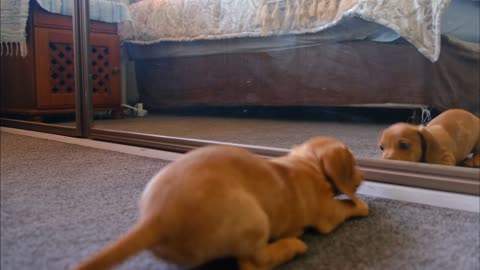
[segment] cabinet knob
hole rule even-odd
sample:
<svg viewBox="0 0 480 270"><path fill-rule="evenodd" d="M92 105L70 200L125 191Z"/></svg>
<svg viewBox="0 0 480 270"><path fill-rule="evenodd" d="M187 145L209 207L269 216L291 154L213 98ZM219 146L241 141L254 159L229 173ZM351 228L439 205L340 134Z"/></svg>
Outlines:
<svg viewBox="0 0 480 270"><path fill-rule="evenodd" d="M111 74L118 74L120 72L120 68L118 67L113 67L111 72L113 73Z"/></svg>

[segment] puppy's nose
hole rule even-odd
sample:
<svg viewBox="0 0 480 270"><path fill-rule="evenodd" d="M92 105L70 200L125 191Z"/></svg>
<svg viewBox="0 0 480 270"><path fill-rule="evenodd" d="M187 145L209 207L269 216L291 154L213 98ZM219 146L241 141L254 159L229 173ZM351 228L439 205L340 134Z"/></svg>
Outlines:
<svg viewBox="0 0 480 270"><path fill-rule="evenodd" d="M385 151L384 153L383 151L382 158L385 159L393 159L393 154L394 153L390 152Z"/></svg>

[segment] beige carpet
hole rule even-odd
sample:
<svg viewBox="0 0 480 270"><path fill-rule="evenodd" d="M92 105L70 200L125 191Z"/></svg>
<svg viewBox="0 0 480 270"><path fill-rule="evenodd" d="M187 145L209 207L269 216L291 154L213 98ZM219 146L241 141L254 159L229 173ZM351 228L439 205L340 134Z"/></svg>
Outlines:
<svg viewBox="0 0 480 270"><path fill-rule="evenodd" d="M379 158L380 152L377 145L381 130L390 124L376 123L357 122L359 123L305 120L252 119L248 118L233 118L209 116L192 116L153 115L142 118L128 118L120 120L97 120L93 123L95 128L134 132L199 139L274 147L287 148L300 143L313 136L330 136L338 138L350 146L355 155L360 157Z"/></svg>
<svg viewBox="0 0 480 270"><path fill-rule="evenodd" d="M10 134L1 132L0 220L1 230L0 269L5 270L63 270L96 252L134 224L137 214L137 200L146 183L154 174L169 162L136 156ZM480 214L363 196L371 208L368 218L349 220L329 235L310 232L302 237L310 248L307 253L276 270L316 270L320 269L351 270L396 270L419 269L426 270L479 269L480 239ZM129 270L186 270L157 261L146 251L132 258L118 269ZM237 270L234 261L225 261L206 266L202 270Z"/></svg>

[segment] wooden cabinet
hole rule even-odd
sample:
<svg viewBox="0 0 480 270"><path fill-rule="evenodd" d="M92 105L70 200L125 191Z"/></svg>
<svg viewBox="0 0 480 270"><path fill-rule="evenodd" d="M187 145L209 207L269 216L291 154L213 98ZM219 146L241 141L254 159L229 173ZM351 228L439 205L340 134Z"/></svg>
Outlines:
<svg viewBox="0 0 480 270"><path fill-rule="evenodd" d="M32 7L27 29L28 39L28 54L26 58L18 56L1 56L1 107L3 115L24 115L35 120L42 120L44 115L64 113L73 113L75 109L75 90L73 38L71 17L52 14L42 10L35 3ZM94 110L99 111L112 111L114 117L121 117L121 105L120 50L116 24L91 22L91 72Z"/></svg>

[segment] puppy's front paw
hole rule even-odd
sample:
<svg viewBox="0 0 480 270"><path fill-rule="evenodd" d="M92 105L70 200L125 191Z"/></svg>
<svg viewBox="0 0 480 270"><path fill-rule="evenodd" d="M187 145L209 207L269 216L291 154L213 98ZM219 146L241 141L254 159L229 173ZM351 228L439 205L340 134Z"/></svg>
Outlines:
<svg viewBox="0 0 480 270"><path fill-rule="evenodd" d="M467 160L463 163L464 165L465 166L475 168L479 168L480 166L480 156L474 156L474 157Z"/></svg>
<svg viewBox="0 0 480 270"><path fill-rule="evenodd" d="M365 202L358 198L357 197L354 201L355 207L356 207L355 212L355 216L362 216L360 217L368 216L369 211L369 207L368 206Z"/></svg>
<svg viewBox="0 0 480 270"><path fill-rule="evenodd" d="M284 240L291 252L297 255L306 253L308 248L307 249L307 245L301 240L297 238L288 238Z"/></svg>

